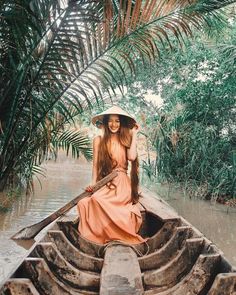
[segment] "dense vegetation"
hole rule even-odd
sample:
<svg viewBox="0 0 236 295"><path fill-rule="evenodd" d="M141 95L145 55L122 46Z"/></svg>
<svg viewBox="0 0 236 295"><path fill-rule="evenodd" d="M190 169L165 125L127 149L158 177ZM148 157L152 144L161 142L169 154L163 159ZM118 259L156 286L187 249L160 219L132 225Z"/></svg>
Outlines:
<svg viewBox="0 0 236 295"><path fill-rule="evenodd" d="M236 197L236 83L235 48L236 40L235 36L236 28L235 20L230 17L231 25L225 28L217 38L217 42L213 39L196 38L192 43L186 43L183 50L176 50L162 56L161 62L152 65L152 70L146 69L138 74L130 92L135 97L137 102L142 100L139 93L144 94L151 89L154 94L160 94L164 101L161 108L153 107L152 113L157 113L153 116L146 115L147 131L151 139L151 143L158 156L153 160L147 159L144 164L144 168L149 175L155 175L159 179L182 184L193 195L208 198L216 198L220 197L229 198Z"/></svg>
<svg viewBox="0 0 236 295"><path fill-rule="evenodd" d="M96 106L108 93L112 98L112 91L118 86L121 90L128 77L133 74L136 67L136 61L152 61L171 48L176 48L184 44L185 40L190 38L194 29L200 30L207 27L210 31L223 23L222 12L218 9L236 1L199 0L121 1L95 1L88 2L80 0L46 0L42 1L30 0L9 0L0 2L0 66L0 142L0 191L9 186L19 184L29 185L33 174L39 171L39 165L50 155L57 152L58 147L63 147L67 150L72 149L73 155L77 156L82 152L87 158L91 158L91 150L88 139L81 133L77 131L68 131L67 126L86 109Z"/></svg>

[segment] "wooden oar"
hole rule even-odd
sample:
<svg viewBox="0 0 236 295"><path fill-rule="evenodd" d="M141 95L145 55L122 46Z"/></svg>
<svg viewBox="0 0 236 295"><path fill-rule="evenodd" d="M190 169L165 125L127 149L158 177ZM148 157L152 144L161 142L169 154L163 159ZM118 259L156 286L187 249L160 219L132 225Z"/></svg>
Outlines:
<svg viewBox="0 0 236 295"><path fill-rule="evenodd" d="M52 222L60 216L65 213L77 204L77 202L87 196L91 195L91 192L86 192L86 191L76 197L68 203L41 221L37 223L22 229L11 237L11 239L18 240L20 239L25 240L32 239L46 226ZM95 192L101 188L117 176L118 172L114 171L96 183L92 188L93 188L93 192Z"/></svg>

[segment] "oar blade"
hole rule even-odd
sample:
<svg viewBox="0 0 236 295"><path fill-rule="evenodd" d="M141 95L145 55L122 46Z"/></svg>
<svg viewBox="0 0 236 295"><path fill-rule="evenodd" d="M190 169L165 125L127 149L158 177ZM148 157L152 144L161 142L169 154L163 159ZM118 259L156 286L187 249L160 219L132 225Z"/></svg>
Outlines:
<svg viewBox="0 0 236 295"><path fill-rule="evenodd" d="M19 231L11 237L11 239L16 240L24 240L33 239L43 228L45 226L43 222L38 223L24 228Z"/></svg>

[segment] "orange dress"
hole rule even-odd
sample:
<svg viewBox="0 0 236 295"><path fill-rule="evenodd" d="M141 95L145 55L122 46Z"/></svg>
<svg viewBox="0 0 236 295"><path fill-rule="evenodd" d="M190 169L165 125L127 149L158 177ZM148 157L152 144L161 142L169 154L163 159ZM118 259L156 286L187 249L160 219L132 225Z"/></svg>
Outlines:
<svg viewBox="0 0 236 295"><path fill-rule="evenodd" d="M78 202L77 207L80 216L79 229L81 236L91 241L102 244L106 243L113 240L119 240L131 244L136 244L146 241L137 233L142 222L141 214L137 205L132 204L131 199L131 184L130 179L127 174L128 163L126 155L126 149L116 140L111 140L110 151L112 158L118 163L115 169L118 173L118 176L113 179L113 183L115 184L116 188L109 188L105 186L90 196L83 199Z"/></svg>

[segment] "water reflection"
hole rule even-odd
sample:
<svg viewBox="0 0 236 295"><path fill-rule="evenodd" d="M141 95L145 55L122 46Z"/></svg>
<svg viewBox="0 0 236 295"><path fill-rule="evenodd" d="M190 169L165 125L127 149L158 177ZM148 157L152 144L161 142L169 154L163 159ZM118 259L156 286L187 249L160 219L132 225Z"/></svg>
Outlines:
<svg viewBox="0 0 236 295"><path fill-rule="evenodd" d="M60 154L57 162L50 161L44 166L46 170L47 178L41 177L42 189L40 184L37 180L34 182L35 190L34 195L28 196L23 196L14 203L10 212L0 214L0 282L6 278L9 273L21 260L27 252L27 250L33 244L34 240L22 242L16 242L10 239L10 237L21 229L29 225L36 223L40 221L61 207L82 192L83 188L90 182L91 176L91 172L90 165L84 160L78 160L67 158L64 154Z"/></svg>

